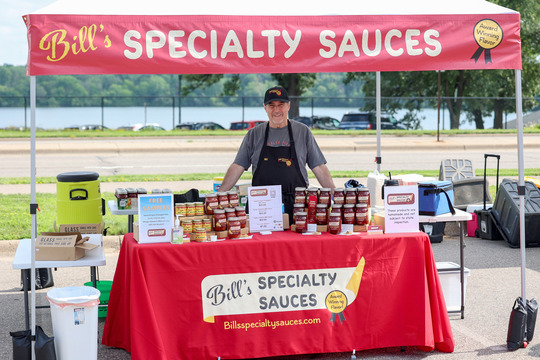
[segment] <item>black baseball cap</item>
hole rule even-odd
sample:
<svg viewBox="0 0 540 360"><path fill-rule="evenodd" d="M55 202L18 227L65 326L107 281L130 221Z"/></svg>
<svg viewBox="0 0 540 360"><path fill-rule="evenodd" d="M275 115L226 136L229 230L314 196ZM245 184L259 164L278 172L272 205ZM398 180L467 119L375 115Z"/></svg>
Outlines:
<svg viewBox="0 0 540 360"><path fill-rule="evenodd" d="M264 101L264 105L266 105L271 102L274 101L289 102L289 99L287 91L282 87L281 86L277 86L268 89L265 94Z"/></svg>

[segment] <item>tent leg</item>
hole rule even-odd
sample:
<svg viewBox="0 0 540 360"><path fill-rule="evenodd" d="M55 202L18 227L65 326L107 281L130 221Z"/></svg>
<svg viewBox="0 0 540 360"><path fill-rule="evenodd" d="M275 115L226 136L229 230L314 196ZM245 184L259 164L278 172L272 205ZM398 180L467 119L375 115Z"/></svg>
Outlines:
<svg viewBox="0 0 540 360"><path fill-rule="evenodd" d="M525 232L525 195L524 172L523 138L522 97L521 70L517 69L515 73L516 103L516 124L518 139L518 194L519 198L520 228L520 241L521 263L521 294L524 304L526 303L526 280L525 276L526 264L525 247L526 249Z"/></svg>
<svg viewBox="0 0 540 360"><path fill-rule="evenodd" d="M31 278L30 282L31 292L31 323L32 345L31 349L32 359L33 360L35 359L35 342L36 316L36 309L35 278L35 243L37 232L37 221L36 182L36 120L35 116L36 104L36 80L35 76L30 76L30 90L31 112L31 166L30 170L31 176L31 199L30 203L31 221Z"/></svg>
<svg viewBox="0 0 540 360"><path fill-rule="evenodd" d="M381 156L381 72L377 71L376 74L376 117L377 149L377 170L380 174L380 165L382 161Z"/></svg>

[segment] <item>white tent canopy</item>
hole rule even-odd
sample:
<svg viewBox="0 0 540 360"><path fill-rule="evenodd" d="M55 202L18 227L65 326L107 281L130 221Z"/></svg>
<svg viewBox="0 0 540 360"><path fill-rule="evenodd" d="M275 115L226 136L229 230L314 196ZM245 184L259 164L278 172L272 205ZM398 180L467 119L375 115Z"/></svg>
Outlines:
<svg viewBox="0 0 540 360"><path fill-rule="evenodd" d="M215 0L181 2L169 0L156 0L147 2L95 0L91 2L61 0L23 17L27 27L29 52L27 74L31 76L31 166L32 190L31 207L35 205L35 76L69 74L170 74L372 72L397 71L467 70L482 69L516 69L516 94L520 200L520 224L522 255L522 295L525 300L524 269L524 178L521 94L521 61L520 16L517 12L482 0L428 1L348 1L340 0L327 3L309 0L298 0L282 4L264 4L246 0L224 2ZM32 274L34 278L34 246L36 231L35 210L32 210ZM32 291L32 332L35 327L35 295ZM380 132L378 138L378 154L380 158ZM380 87L377 95L380 101Z"/></svg>

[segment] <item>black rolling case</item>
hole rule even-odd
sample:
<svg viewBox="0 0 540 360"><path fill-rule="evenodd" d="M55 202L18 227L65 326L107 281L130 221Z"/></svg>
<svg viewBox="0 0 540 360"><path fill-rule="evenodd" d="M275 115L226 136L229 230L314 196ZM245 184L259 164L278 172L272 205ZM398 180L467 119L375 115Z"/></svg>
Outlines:
<svg viewBox="0 0 540 360"><path fill-rule="evenodd" d="M518 186L518 182L510 179L503 179L497 193L491 214L500 233L511 248L520 248L520 223ZM524 198L525 202L525 241L526 247L535 247L540 246L540 190L533 182L525 182L525 194Z"/></svg>
<svg viewBox="0 0 540 360"><path fill-rule="evenodd" d="M475 211L477 215L478 221L478 237L483 239L494 240L502 240L503 238L492 216L492 209L486 209L486 203L487 183L486 175L487 157L495 157L497 161L496 193L498 194L499 172L499 167L500 155L488 154L484 154L484 190L483 209Z"/></svg>

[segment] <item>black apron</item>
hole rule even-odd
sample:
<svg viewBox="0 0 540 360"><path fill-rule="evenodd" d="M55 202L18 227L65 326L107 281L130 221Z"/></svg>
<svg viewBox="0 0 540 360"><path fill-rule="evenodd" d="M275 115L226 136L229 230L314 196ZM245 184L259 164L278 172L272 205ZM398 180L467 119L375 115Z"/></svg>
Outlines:
<svg viewBox="0 0 540 360"><path fill-rule="evenodd" d="M284 204L285 212L289 214L289 219L292 219L295 189L297 187L306 187L307 185L301 173L296 154L290 121L288 121L288 129L290 146L271 147L267 145L268 141L269 124L266 125L265 136L256 171L254 173L252 181L252 186L282 185L282 199Z"/></svg>

